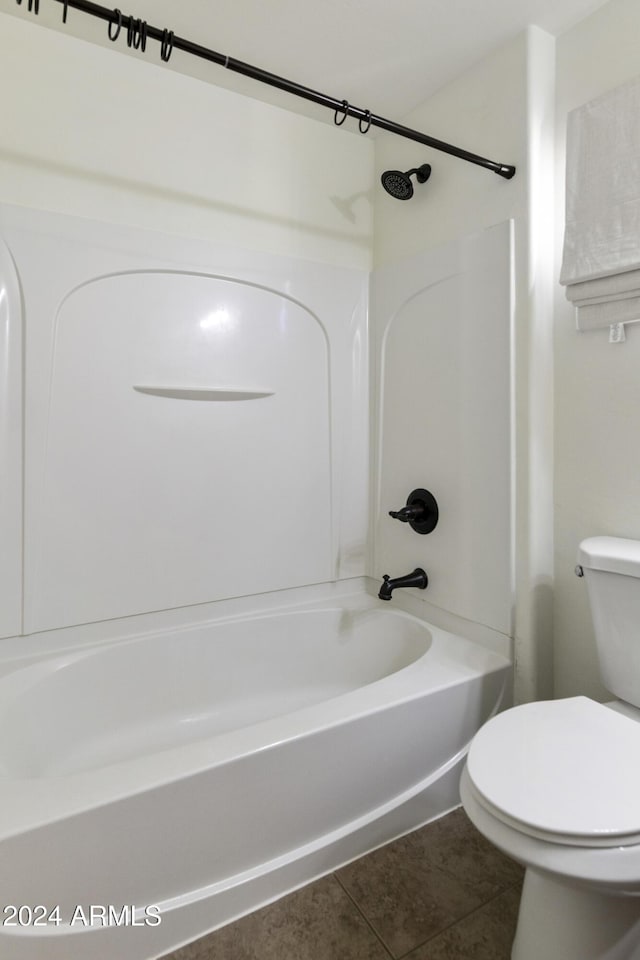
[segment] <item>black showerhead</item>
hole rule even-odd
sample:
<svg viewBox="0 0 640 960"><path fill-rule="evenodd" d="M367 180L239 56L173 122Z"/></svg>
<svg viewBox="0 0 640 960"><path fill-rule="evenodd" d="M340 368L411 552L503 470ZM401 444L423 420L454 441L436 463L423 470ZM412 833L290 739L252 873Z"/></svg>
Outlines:
<svg viewBox="0 0 640 960"><path fill-rule="evenodd" d="M423 183L427 181L431 173L431 167L428 163L421 166L410 170L405 173L395 170L385 171L381 177L381 182L384 188L392 197L402 200L409 200L413 195L413 186L410 177L415 174L418 182Z"/></svg>

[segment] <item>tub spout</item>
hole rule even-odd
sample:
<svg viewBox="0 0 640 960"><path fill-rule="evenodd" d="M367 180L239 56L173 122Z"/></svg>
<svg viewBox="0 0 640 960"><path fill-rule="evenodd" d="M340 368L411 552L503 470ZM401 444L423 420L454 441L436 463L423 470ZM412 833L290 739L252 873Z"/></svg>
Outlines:
<svg viewBox="0 0 640 960"><path fill-rule="evenodd" d="M388 601L391 600L393 590L397 588L406 587L416 587L420 589L425 589L428 584L428 576L422 568L416 568L413 572L405 576L392 579L386 573L383 577L383 581L378 596L380 599Z"/></svg>

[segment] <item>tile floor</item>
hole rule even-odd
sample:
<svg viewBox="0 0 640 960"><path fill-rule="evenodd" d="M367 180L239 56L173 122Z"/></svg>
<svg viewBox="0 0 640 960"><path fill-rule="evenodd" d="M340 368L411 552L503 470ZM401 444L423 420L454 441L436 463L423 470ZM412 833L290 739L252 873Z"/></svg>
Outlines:
<svg viewBox="0 0 640 960"><path fill-rule="evenodd" d="M366 856L262 909L167 956L163 960L391 960L509 960L517 915L523 870L492 847L472 826L461 808L441 819Z"/></svg>

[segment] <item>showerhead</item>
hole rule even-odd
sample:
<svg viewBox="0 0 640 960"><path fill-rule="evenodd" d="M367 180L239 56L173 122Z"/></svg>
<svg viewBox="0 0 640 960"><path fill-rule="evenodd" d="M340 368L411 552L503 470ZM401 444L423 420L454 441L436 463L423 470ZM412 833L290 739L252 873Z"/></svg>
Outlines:
<svg viewBox="0 0 640 960"><path fill-rule="evenodd" d="M381 177L381 182L384 188L392 197L402 200L409 200L413 195L414 190L410 177L415 174L418 182L423 183L427 181L431 173L431 167L428 163L421 166L410 170L405 173L395 170L385 171Z"/></svg>

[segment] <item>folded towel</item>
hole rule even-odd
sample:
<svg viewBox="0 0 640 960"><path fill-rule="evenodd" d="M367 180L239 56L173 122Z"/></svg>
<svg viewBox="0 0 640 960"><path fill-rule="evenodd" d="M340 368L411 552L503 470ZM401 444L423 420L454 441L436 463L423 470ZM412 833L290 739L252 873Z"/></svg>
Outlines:
<svg viewBox="0 0 640 960"><path fill-rule="evenodd" d="M582 282L574 283L567 286L566 295L569 300L582 303L592 303L624 298L637 295L640 290L640 269L632 269L626 272Z"/></svg>
<svg viewBox="0 0 640 960"><path fill-rule="evenodd" d="M598 303L577 304L577 326L579 330L587 330L607 327L616 324L640 321L640 295L628 299Z"/></svg>
<svg viewBox="0 0 640 960"><path fill-rule="evenodd" d="M578 328L608 325L640 318L640 77L569 113L567 130L566 219L564 251L560 282L567 286L567 296L578 308Z"/></svg>

